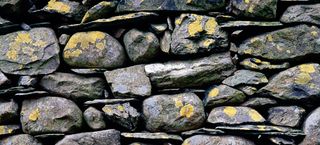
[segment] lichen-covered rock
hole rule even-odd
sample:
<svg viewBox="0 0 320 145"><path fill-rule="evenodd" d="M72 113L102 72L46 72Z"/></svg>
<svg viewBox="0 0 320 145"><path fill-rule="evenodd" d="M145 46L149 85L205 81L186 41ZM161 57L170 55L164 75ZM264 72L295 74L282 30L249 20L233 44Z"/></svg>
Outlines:
<svg viewBox="0 0 320 145"><path fill-rule="evenodd" d="M117 97L129 97L140 98L144 98L151 95L151 83L145 72L144 67L143 65L135 65L137 66L133 66L125 68L118 69L110 71L107 71L104 73L107 81L110 85L113 94Z"/></svg>
<svg viewBox="0 0 320 145"><path fill-rule="evenodd" d="M277 0L231 0L230 3L229 8L232 13L238 16L243 17L253 18L260 19L272 19L276 18L277 6Z"/></svg>
<svg viewBox="0 0 320 145"><path fill-rule="evenodd" d="M20 132L21 128L20 125L0 125L0 136L8 136L6 135L16 134L19 130Z"/></svg>
<svg viewBox="0 0 320 145"><path fill-rule="evenodd" d="M310 23L318 25L320 25L320 19L319 21L320 13L320 4L315 4L313 5L296 5L288 7L281 17L280 21L284 23Z"/></svg>
<svg viewBox="0 0 320 145"><path fill-rule="evenodd" d="M8 123L15 120L19 115L18 111L19 107L17 102L15 102L12 98L10 101L4 100L0 100L0 124L7 123Z"/></svg>
<svg viewBox="0 0 320 145"><path fill-rule="evenodd" d="M234 125L246 123L261 123L265 122L265 120L261 114L255 110L248 107L242 107L222 106L224 107L219 107L212 109L208 117L207 122L215 125L220 124L230 125Z"/></svg>
<svg viewBox="0 0 320 145"><path fill-rule="evenodd" d="M143 103L143 112L147 129L152 132L162 131L171 132L179 132L199 128L205 120L205 114L203 105L201 101L196 94L192 93L180 93L182 94L168 95L156 95L146 99Z"/></svg>
<svg viewBox="0 0 320 145"><path fill-rule="evenodd" d="M44 89L54 94L78 101L82 101L91 100L93 99L102 98L104 90L105 84L102 78L94 77L86 77L74 74L64 73L57 72L57 73L52 74L45 76L41 79L40 84Z"/></svg>
<svg viewBox="0 0 320 145"><path fill-rule="evenodd" d="M40 143L37 139L30 135L26 134L18 134L20 135L15 135L7 137L4 138L0 140L0 144L3 145L42 145L42 143Z"/></svg>
<svg viewBox="0 0 320 145"><path fill-rule="evenodd" d="M309 26L304 24L296 26L285 28L271 32L262 34L246 40L239 46L238 51L239 55L248 55L262 58L274 61L287 61L285 60L295 61L299 59L305 58L309 55L316 54L320 54L320 44L319 39L320 29L314 26Z"/></svg>
<svg viewBox="0 0 320 145"><path fill-rule="evenodd" d="M229 86L233 86L250 85L259 85L268 83L268 79L267 78L263 73L247 70L237 70L233 75L225 79L222 83L227 85Z"/></svg>
<svg viewBox="0 0 320 145"><path fill-rule="evenodd" d="M130 105L130 103L123 103L125 104L120 104L106 105L101 109L105 112L105 116L108 120L121 126L131 131L135 131L138 126L138 125L140 118L140 114L135 108Z"/></svg>
<svg viewBox="0 0 320 145"><path fill-rule="evenodd" d="M206 85L214 83L219 83L224 79L232 74L235 70L235 66L232 62L230 55L230 53L219 53L217 54L213 54L207 57L200 58L192 60L181 61L170 61L165 63L161 63L149 64L145 66L145 70L151 81L153 85L159 88L177 88L194 87Z"/></svg>
<svg viewBox="0 0 320 145"><path fill-rule="evenodd" d="M254 95L255 93L258 89L257 88L253 86L246 85L244 86L240 86L236 88L238 89L244 93L244 94L249 95Z"/></svg>
<svg viewBox="0 0 320 145"><path fill-rule="evenodd" d="M274 107L269 109L268 114L269 112L268 121L271 123L275 125L284 126L294 127L298 127L302 121L303 118L305 113L305 109L302 108L297 106L281 106L279 107Z"/></svg>
<svg viewBox="0 0 320 145"><path fill-rule="evenodd" d="M233 136L219 136L201 135L196 135L186 139L182 144L183 145L255 145L254 142L251 141L241 137Z"/></svg>
<svg viewBox="0 0 320 145"><path fill-rule="evenodd" d="M230 105L234 105L238 103L242 103L245 99L246 97L244 93L238 90L225 85L219 85L219 86L209 89L204 100L203 100L205 107L209 107L210 108L215 106Z"/></svg>
<svg viewBox="0 0 320 145"><path fill-rule="evenodd" d="M49 28L34 28L28 31L19 31L11 33L4 35L0 35L0 70L5 73L19 75L31 75L48 74L54 72L58 67L60 63L59 58L59 52L60 50L56 36L53 30Z"/></svg>
<svg viewBox="0 0 320 145"><path fill-rule="evenodd" d="M109 15L115 10L117 5L118 1L114 0L115 1L102 1L92 7L87 11L82 19L81 23L83 23L91 21L98 19L103 18Z"/></svg>
<svg viewBox="0 0 320 145"><path fill-rule="evenodd" d="M263 61L259 59L255 58L247 58L240 62L240 65L247 69L254 70L268 71L275 70L281 70L289 68L290 64L287 62L280 63L278 64L272 63L268 61Z"/></svg>
<svg viewBox="0 0 320 145"><path fill-rule="evenodd" d="M74 134L68 135L66 136L55 145L121 145L120 140L120 132L116 130L112 129L108 129L110 130L105 130L93 132L89 132Z"/></svg>
<svg viewBox="0 0 320 145"><path fill-rule="evenodd" d="M146 63L150 62L158 55L159 55L160 50L160 46L159 41L155 34L151 32L147 32L141 31L137 29L132 29L125 34L123 39L126 51L131 61L135 63Z"/></svg>
<svg viewBox="0 0 320 145"><path fill-rule="evenodd" d="M179 17L175 19L175 28L172 34L171 53L178 55L184 55L200 53L212 51L218 52L221 51L225 51L226 47L228 47L228 37L227 33L221 30L219 25L214 17L207 16L194 14L183 14Z"/></svg>
<svg viewBox="0 0 320 145"><path fill-rule="evenodd" d="M72 35L64 49L63 53L63 57L66 63L73 67L88 68L114 68L119 67L124 65L126 58L125 51L120 43L114 38L108 34L100 31L91 31L87 32L79 32Z"/></svg>
<svg viewBox="0 0 320 145"><path fill-rule="evenodd" d="M22 126L22 128L25 133L32 134L56 133L71 133L77 131L82 125L82 112L76 104L70 100L64 98L54 97L42 97L37 99L23 100L22 107L20 115L20 119Z"/></svg>
<svg viewBox="0 0 320 145"><path fill-rule="evenodd" d="M320 142L319 137L320 139L320 114L319 116L320 111L320 107L311 112L305 120L303 126L303 131L305 134L306 135L304 139L300 144L301 145L312 145L319 144Z"/></svg>
<svg viewBox="0 0 320 145"><path fill-rule="evenodd" d="M103 113L100 111L93 107L90 107L84 111L83 116L85 121L90 128L94 130L100 130L105 128L106 126L106 122L105 124Z"/></svg>
<svg viewBox="0 0 320 145"><path fill-rule="evenodd" d="M320 97L320 68L319 64L311 63L307 64L303 64L293 67L281 72L274 76L266 86L260 89L257 93L263 96L272 96L279 99L286 100L307 100Z"/></svg>

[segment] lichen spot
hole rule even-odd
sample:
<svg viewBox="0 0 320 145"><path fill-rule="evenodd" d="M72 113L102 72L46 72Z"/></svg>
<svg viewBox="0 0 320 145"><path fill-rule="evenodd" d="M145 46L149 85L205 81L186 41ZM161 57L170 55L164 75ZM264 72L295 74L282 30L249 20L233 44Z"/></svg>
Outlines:
<svg viewBox="0 0 320 145"><path fill-rule="evenodd" d="M318 32L316 31L312 31L311 34L312 36L317 37L318 36Z"/></svg>
<svg viewBox="0 0 320 145"><path fill-rule="evenodd" d="M265 131L266 130L266 126L261 125L257 125L258 130L261 131Z"/></svg>
<svg viewBox="0 0 320 145"><path fill-rule="evenodd" d="M105 112L105 113L110 114L112 113L112 109L110 107L106 106L101 109Z"/></svg>
<svg viewBox="0 0 320 145"><path fill-rule="evenodd" d="M247 49L246 49L243 51L245 55L246 54L252 54L253 52L254 51L250 48L249 48Z"/></svg>
<svg viewBox="0 0 320 145"><path fill-rule="evenodd" d="M266 77L262 77L261 80L262 83L268 83L268 79Z"/></svg>
<svg viewBox="0 0 320 145"><path fill-rule="evenodd" d="M206 33L210 35L210 34L214 34L214 33L216 30L216 28L218 24L215 19L216 18L209 18L206 23L205 26Z"/></svg>
<svg viewBox="0 0 320 145"><path fill-rule="evenodd" d="M18 58L17 54L18 56L17 51L18 50L13 49L9 49L6 54L6 57L11 60L17 60L17 56Z"/></svg>
<svg viewBox="0 0 320 145"><path fill-rule="evenodd" d="M202 25L201 24L203 16L194 15L192 16L196 19L194 21L189 24L188 28L188 32L190 36L195 36L201 32L203 31Z"/></svg>
<svg viewBox="0 0 320 145"><path fill-rule="evenodd" d="M304 73L299 73L295 78L295 83L298 84L304 85L308 83L312 80L312 78L309 73L306 73L302 72Z"/></svg>
<svg viewBox="0 0 320 145"><path fill-rule="evenodd" d="M19 44L24 43L31 43L32 41L32 40L29 33L21 32L20 31L17 35L16 39L15 40L16 43L21 43Z"/></svg>
<svg viewBox="0 0 320 145"><path fill-rule="evenodd" d="M187 0L186 3L188 4L192 3L192 0Z"/></svg>
<svg viewBox="0 0 320 145"><path fill-rule="evenodd" d="M65 50L63 55L65 59L66 58L71 58L78 57L82 54L82 50L77 49L73 51L71 50Z"/></svg>
<svg viewBox="0 0 320 145"><path fill-rule="evenodd" d="M64 13L65 14L70 12L71 8L70 6L62 2L57 2L57 0L50 0L48 3L47 8L45 9L49 10L53 10L56 11L60 13Z"/></svg>
<svg viewBox="0 0 320 145"><path fill-rule="evenodd" d="M219 89L217 88L212 89L209 93L208 96L209 97L215 97L219 95Z"/></svg>
<svg viewBox="0 0 320 145"><path fill-rule="evenodd" d="M38 119L40 115L40 113L39 108L38 108L34 110L30 113L29 117L28 117L30 121L34 121L38 120Z"/></svg>
<svg viewBox="0 0 320 145"><path fill-rule="evenodd" d="M253 13L254 9L254 5L251 5L248 9L249 14L250 13Z"/></svg>
<svg viewBox="0 0 320 145"><path fill-rule="evenodd" d="M118 105L117 108L118 110L122 112L126 110L125 109L122 105Z"/></svg>
<svg viewBox="0 0 320 145"><path fill-rule="evenodd" d="M314 65L312 64L303 64L299 66L299 68L301 72L310 73L314 73L315 71Z"/></svg>
<svg viewBox="0 0 320 145"><path fill-rule="evenodd" d="M182 145L190 145L190 141L188 140L187 140L183 142Z"/></svg>
<svg viewBox="0 0 320 145"><path fill-rule="evenodd" d="M4 126L0 126L0 134L5 134L6 132L6 130Z"/></svg>
<svg viewBox="0 0 320 145"><path fill-rule="evenodd" d="M203 41L203 46L206 48L208 48L215 43L215 40L211 39L207 39Z"/></svg>
<svg viewBox="0 0 320 145"><path fill-rule="evenodd" d="M194 106L190 104L188 104L184 106L180 109L180 116L190 118L194 113Z"/></svg>
<svg viewBox="0 0 320 145"><path fill-rule="evenodd" d="M247 4L250 3L250 0L245 0L243 1Z"/></svg>
<svg viewBox="0 0 320 145"><path fill-rule="evenodd" d="M179 99L178 98L174 98L175 103L175 107L178 108L182 107L183 106L183 102Z"/></svg>
<svg viewBox="0 0 320 145"><path fill-rule="evenodd" d="M267 41L272 42L273 40L273 39L272 35L267 35Z"/></svg>
<svg viewBox="0 0 320 145"><path fill-rule="evenodd" d="M230 117L234 117L237 113L237 109L234 107L225 107L223 111L224 113Z"/></svg>
<svg viewBox="0 0 320 145"><path fill-rule="evenodd" d="M256 111L254 110L249 110L248 115L249 113L250 118L254 121L261 121L265 119Z"/></svg>

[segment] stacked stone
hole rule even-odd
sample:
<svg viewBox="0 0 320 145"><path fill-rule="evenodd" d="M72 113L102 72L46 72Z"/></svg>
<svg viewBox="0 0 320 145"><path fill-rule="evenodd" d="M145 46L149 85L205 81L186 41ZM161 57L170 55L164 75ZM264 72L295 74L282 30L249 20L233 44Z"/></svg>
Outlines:
<svg viewBox="0 0 320 145"><path fill-rule="evenodd" d="M63 0L40 1L36 0L0 0L0 145L172 145L256 145L260 144L277 145L320 145L320 109L318 104L320 100L320 28L320 0L151 0L85 0L81 1Z"/></svg>

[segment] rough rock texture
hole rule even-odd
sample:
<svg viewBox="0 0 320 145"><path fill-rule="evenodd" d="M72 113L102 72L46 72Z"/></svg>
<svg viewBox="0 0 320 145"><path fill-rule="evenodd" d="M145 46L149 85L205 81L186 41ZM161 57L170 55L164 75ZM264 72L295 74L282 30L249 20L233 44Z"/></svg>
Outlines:
<svg viewBox="0 0 320 145"><path fill-rule="evenodd" d="M318 25L320 25L320 19L319 21L320 15L320 4L316 4L314 5L296 5L288 7L281 17L280 21L286 23L310 23Z"/></svg>
<svg viewBox="0 0 320 145"><path fill-rule="evenodd" d="M302 118L305 114L305 109L302 108L297 106L285 106L281 107L274 107L269 109L268 114L269 112L268 121L275 125L287 126L292 127L298 127L302 121Z"/></svg>
<svg viewBox="0 0 320 145"><path fill-rule="evenodd" d="M217 144L226 145L256 145L251 141L240 137L234 136L218 136L200 135L196 135L186 139L183 143L182 145L219 145Z"/></svg>
<svg viewBox="0 0 320 145"><path fill-rule="evenodd" d="M231 0L229 8L232 13L241 17L255 18L259 19L272 19L276 18L277 4L277 0Z"/></svg>
<svg viewBox="0 0 320 145"><path fill-rule="evenodd" d="M83 23L99 19L100 18L106 17L112 13L112 12L116 7L118 2L116 1L101 1L101 2L92 7L87 11L82 19L81 23Z"/></svg>
<svg viewBox="0 0 320 145"><path fill-rule="evenodd" d="M19 108L18 103L13 100L8 101L6 100L0 100L0 123L8 123L12 121L19 116L18 110Z"/></svg>
<svg viewBox="0 0 320 145"><path fill-rule="evenodd" d="M97 130L104 129L106 126L106 122L105 124L103 113L95 108L94 107L90 107L84 111L83 116L85 121L89 127L95 130Z"/></svg>
<svg viewBox="0 0 320 145"><path fill-rule="evenodd" d="M268 79L267 78L263 73L247 70L238 70L231 76L225 79L222 83L227 85L230 86L234 86L232 87L243 85L257 85L264 84L268 83Z"/></svg>
<svg viewBox="0 0 320 145"><path fill-rule="evenodd" d="M36 139L30 135L26 134L18 134L20 135L15 135L4 138L0 140L0 144L3 145L42 145L42 143L41 143Z"/></svg>
<svg viewBox="0 0 320 145"><path fill-rule="evenodd" d="M320 123L320 115L319 117L320 108L317 108L311 112L305 120L303 126L303 132L304 132L306 136L302 142L301 141L301 145L305 145L318 144L320 143L319 139L320 133L319 127Z"/></svg>

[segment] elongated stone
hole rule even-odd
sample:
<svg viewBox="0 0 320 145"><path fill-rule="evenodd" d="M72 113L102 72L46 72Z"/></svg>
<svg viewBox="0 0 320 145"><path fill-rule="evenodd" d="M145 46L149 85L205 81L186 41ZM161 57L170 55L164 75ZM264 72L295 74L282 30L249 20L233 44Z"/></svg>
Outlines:
<svg viewBox="0 0 320 145"><path fill-rule="evenodd" d="M311 23L316 25L320 25L320 19L319 21L320 15L320 4L314 4L312 5L296 5L288 7L281 17L280 21L286 23Z"/></svg>

